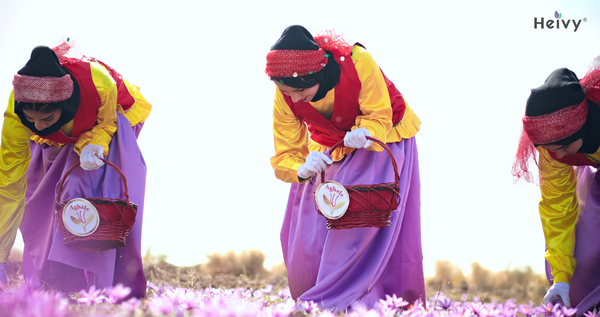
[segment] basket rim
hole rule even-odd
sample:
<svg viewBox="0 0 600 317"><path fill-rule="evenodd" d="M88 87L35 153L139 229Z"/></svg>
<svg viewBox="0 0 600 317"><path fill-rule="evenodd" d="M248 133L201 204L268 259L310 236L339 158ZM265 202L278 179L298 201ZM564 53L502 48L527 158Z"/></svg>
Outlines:
<svg viewBox="0 0 600 317"><path fill-rule="evenodd" d="M387 152L391 159L393 169L395 173L394 178L395 176L395 182L394 182L398 189L400 188L400 177L398 168L397 163L391 151L387 145L378 139L373 137L367 136L366 138L383 147L383 149ZM329 154L333 153L333 151L340 147L343 147L344 141L343 139L339 141L333 146L329 150ZM321 183L325 182L325 169L321 173ZM366 186L373 186L371 185L363 185ZM378 184L373 184L376 185Z"/></svg>
<svg viewBox="0 0 600 317"><path fill-rule="evenodd" d="M123 173L116 165L109 161L105 159L101 159L106 165L110 166L116 170L119 174L124 185L124 191L123 195L127 204L130 203L129 199L127 179ZM61 179L56 193L55 201L57 204L61 202L60 197L62 193L63 186L66 179L68 175L70 175L73 170L82 164L78 161L67 171ZM103 199L113 199L111 198L100 198ZM90 199L88 198L82 198L85 199Z"/></svg>

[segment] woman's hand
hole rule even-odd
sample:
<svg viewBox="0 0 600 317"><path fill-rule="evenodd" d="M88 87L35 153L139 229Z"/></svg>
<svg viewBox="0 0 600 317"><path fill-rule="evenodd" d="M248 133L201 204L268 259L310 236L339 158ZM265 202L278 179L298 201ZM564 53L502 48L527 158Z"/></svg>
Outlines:
<svg viewBox="0 0 600 317"><path fill-rule="evenodd" d="M563 282L557 282L552 285L544 297L544 303L554 303L555 305L556 301L561 301L564 306L570 307L570 301L569 296L570 284Z"/></svg>
<svg viewBox="0 0 600 317"><path fill-rule="evenodd" d="M312 175L323 172L328 165L333 163L332 159L323 153L318 151L313 151L308 154L305 163L300 166L297 172L298 177L302 179L309 179Z"/></svg>
<svg viewBox="0 0 600 317"><path fill-rule="evenodd" d="M372 137L371 133L365 128L358 128L354 130L347 133L344 138L344 146L354 148L367 148L372 145L372 141L367 139L367 136Z"/></svg>
<svg viewBox="0 0 600 317"><path fill-rule="evenodd" d="M102 161L104 152L103 147L99 145L90 144L86 146L81 152L80 159L81 167L85 170L94 170L99 168L104 165L104 162Z"/></svg>

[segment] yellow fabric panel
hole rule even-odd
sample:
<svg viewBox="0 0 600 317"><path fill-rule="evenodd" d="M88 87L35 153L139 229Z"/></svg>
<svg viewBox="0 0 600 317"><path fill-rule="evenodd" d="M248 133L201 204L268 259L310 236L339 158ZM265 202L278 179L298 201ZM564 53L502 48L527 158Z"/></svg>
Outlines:
<svg viewBox="0 0 600 317"><path fill-rule="evenodd" d="M402 119L390 132L387 137L387 143L399 142L403 139L408 139L414 137L420 129L421 121L409 105L405 99L405 106L406 104L405 112Z"/></svg>
<svg viewBox="0 0 600 317"><path fill-rule="evenodd" d="M67 136L70 137L72 136L74 128L74 120L72 120L60 128L60 131Z"/></svg>
<svg viewBox="0 0 600 317"><path fill-rule="evenodd" d="M548 249L545 257L551 267L551 271L556 282L569 282L573 274L577 264L574 257L575 233L575 226L579 210L576 192L577 183L576 176L572 166L552 159L547 150L538 146L539 158L541 191L542 195L539 208L546 244Z"/></svg>
<svg viewBox="0 0 600 317"><path fill-rule="evenodd" d="M373 136L386 143L397 142L415 136L419 130L421 121L407 104L404 116L399 124L393 127L392 118L393 113L386 84L381 71L368 51L359 46L354 46L352 60L357 70L359 79L362 85L359 97L360 108L363 115L356 118L355 125L352 130L362 127L366 128ZM281 92L276 88L274 114L275 156L271 158L271 163L278 178L287 182L298 182L296 173L299 166L303 164L309 151L327 152L328 147L320 144L309 138L304 123L297 119L285 101ZM335 96L335 89L331 89L324 98L316 102L309 102L313 107L326 118L330 118L333 112ZM338 161L350 153L355 149L342 147L336 150L332 155L333 160ZM383 150L379 145L374 144L367 150L381 151ZM290 137L290 140L281 140L285 137Z"/></svg>
<svg viewBox="0 0 600 317"><path fill-rule="evenodd" d="M367 50L359 46L354 46L352 52L352 59L356 68L359 79L361 83L361 90L359 94L359 102L362 115L358 116L355 121L355 125L351 130L359 128L366 128L371 134L374 137L385 143L387 142L387 136L393 125L392 120L393 113L386 83L379 67ZM377 144L373 143L368 149L374 151L380 152L384 149Z"/></svg>
<svg viewBox="0 0 600 317"><path fill-rule="evenodd" d="M276 177L284 182L295 183L299 182L297 171L299 167L303 164L308 153L308 132L304 123L295 116L287 104L281 92L276 88L275 100L275 104L273 112L273 126L274 140L276 153L271 159L271 164L275 171Z"/></svg>
<svg viewBox="0 0 600 317"><path fill-rule="evenodd" d="M144 97L140 92L140 87L132 85L127 81L124 78L123 81L128 91L133 97L135 100L134 104L126 111L125 110L124 115L129 121L131 126L135 126L139 123L144 122L148 117L151 111L152 106Z"/></svg>
<svg viewBox="0 0 600 317"><path fill-rule="evenodd" d="M74 149L79 155L85 146L90 144L101 145L104 150L104 157L108 157L108 147L113 135L116 131L116 127L117 117L116 113L117 107L117 90L116 83L105 68L96 62L90 62L92 78L101 99L101 105L97 112L97 119L96 123L92 129L79 135L74 147Z"/></svg>
<svg viewBox="0 0 600 317"><path fill-rule="evenodd" d="M64 146L64 143L59 142L52 140L46 139L38 135L34 135L36 134L32 135L30 139L36 143L41 144L46 144L51 146L60 147Z"/></svg>
<svg viewBox="0 0 600 317"><path fill-rule="evenodd" d="M31 136L31 140L39 144L46 144L52 146L61 147L65 144L52 140L46 139L38 135L35 134ZM61 126L60 131L64 133L67 136L71 138L74 127L74 120L72 120L66 124L62 127Z"/></svg>
<svg viewBox="0 0 600 317"><path fill-rule="evenodd" d="M8 102L8 106L4 116L4 120L2 130L2 137L0 147L0 257L0 263L6 263L15 240L16 234L22 218L25 204L25 196L27 187L26 178L26 172L31 158L30 156L29 139L33 132L22 124L19 118L14 112L14 104L13 93L11 92Z"/></svg>
<svg viewBox="0 0 600 317"><path fill-rule="evenodd" d="M309 102L318 112L326 118L326 119L331 120L331 119L333 115L335 95L335 87L329 91L328 92L324 98L316 102Z"/></svg>

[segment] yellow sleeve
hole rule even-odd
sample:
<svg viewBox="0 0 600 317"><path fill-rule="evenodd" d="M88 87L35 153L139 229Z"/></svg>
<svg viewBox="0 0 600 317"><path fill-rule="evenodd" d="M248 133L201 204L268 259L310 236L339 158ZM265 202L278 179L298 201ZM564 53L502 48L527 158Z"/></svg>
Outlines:
<svg viewBox="0 0 600 317"><path fill-rule="evenodd" d="M8 103L7 109L4 115L0 148L0 263L6 263L15 240L16 234L22 218L25 204L25 197L27 185L26 178L26 172L31 158L30 156L29 139L33 133L23 125L18 117L14 112L14 104L13 93L11 92Z"/></svg>
<svg viewBox="0 0 600 317"><path fill-rule="evenodd" d="M551 268L551 273L554 278L554 282L565 282L569 284L577 263L574 257L575 233L575 226L578 216L578 202L576 192L577 182L576 175L572 166L557 161L551 158L547 150L537 147L540 154L539 160L541 185L540 185L542 196L539 207L546 244L548 248L545 257Z"/></svg>
<svg viewBox="0 0 600 317"><path fill-rule="evenodd" d="M308 132L303 122L295 116L287 104L280 91L276 88L275 103L273 113L274 122L273 123L274 141L276 154L271 159L271 164L275 171L276 177L284 182L295 183L300 182L297 173L298 168L303 164L308 153Z"/></svg>
<svg viewBox="0 0 600 317"><path fill-rule="evenodd" d="M148 117L151 111L152 106L145 98L140 91L140 87L130 84L127 80L123 79L123 81L128 91L133 97L135 101L133 105L126 111L124 111L124 115L129 121L131 126L134 126L139 123L144 122ZM119 106L117 110L120 113L122 110Z"/></svg>
<svg viewBox="0 0 600 317"><path fill-rule="evenodd" d="M399 123L394 126L387 137L387 143L399 142L404 139L408 139L415 136L419 132L420 128L421 121L409 105L405 99L406 108L402 119Z"/></svg>
<svg viewBox="0 0 600 317"><path fill-rule="evenodd" d="M116 84L105 68L96 62L91 62L91 67L92 79L96 87L101 99L101 105L97 113L97 119L96 124L92 129L81 134L75 144L75 150L79 155L85 146L90 144L101 145L104 150L104 156L108 157L108 146L116 129L117 113L117 89ZM85 96L80 97L85 99Z"/></svg>
<svg viewBox="0 0 600 317"><path fill-rule="evenodd" d="M360 46L354 46L352 53L352 58L356 68L361 84L361 90L359 94L359 103L362 114L356 118L355 125L352 130L363 127L367 129L374 137L385 143L388 135L393 126L392 119L393 112L391 106L388 89L380 69L372 57L370 53ZM367 149L380 152L384 149L375 143Z"/></svg>

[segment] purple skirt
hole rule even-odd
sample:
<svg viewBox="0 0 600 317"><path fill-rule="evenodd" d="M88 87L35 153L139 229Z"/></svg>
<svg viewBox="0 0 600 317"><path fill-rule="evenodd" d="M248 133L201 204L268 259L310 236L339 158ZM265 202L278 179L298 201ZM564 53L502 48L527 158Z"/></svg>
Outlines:
<svg viewBox="0 0 600 317"><path fill-rule="evenodd" d="M138 205L138 209L135 223L129 234L124 247L98 252L77 251L65 247L62 234L55 219L55 203L57 186L67 170L79 161L79 156L73 149L75 144L68 144L60 148L30 142L31 160L27 173L27 188L25 209L20 228L24 240L23 272L27 284L32 287L42 287L67 292L76 292L94 285L98 288L108 288L120 282L133 290L130 296L144 297L146 292L146 279L143 271L141 253L141 234L143 214L146 172L145 163L137 143L137 137L141 128L141 124L132 128L124 116L118 115L117 130L109 146L109 154L106 159L119 167L127 179L130 201ZM123 198L124 185L118 172L110 166L105 165L99 169L90 171L77 168L66 178L60 200L82 197L115 198Z"/></svg>
<svg viewBox="0 0 600 317"><path fill-rule="evenodd" d="M281 232L281 239L284 259L288 272L289 287L293 298L322 304L324 308L342 311L357 302L371 307L386 295L395 295L411 302L417 299L425 300L420 224L420 184L417 149L415 139L411 138L400 142L387 144L395 158L399 169L401 203L391 217L391 227L377 228L359 228L335 230L327 230L324 216L318 214L315 208L314 193L321 182L321 177L315 177L313 181L302 184L292 184ZM334 180L345 186L394 182L394 172L389 155L384 151L379 153L358 148L342 161L334 163L327 168L325 180Z"/></svg>

